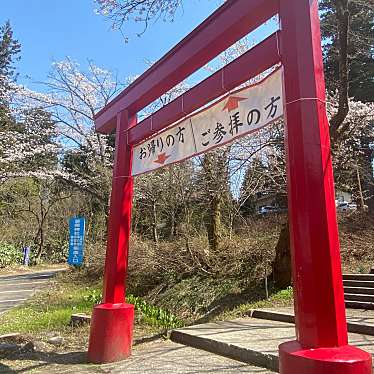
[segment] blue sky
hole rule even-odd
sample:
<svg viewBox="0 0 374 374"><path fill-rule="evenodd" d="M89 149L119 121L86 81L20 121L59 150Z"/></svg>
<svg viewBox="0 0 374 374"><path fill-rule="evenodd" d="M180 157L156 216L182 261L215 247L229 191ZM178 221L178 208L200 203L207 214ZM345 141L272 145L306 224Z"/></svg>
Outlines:
<svg viewBox="0 0 374 374"><path fill-rule="evenodd" d="M150 26L147 32L139 38L135 35L142 27L138 25L129 24L127 30L131 38L129 43L124 43L123 37L120 32L112 30L110 21L94 12L96 5L93 0L14 0L1 2L0 17L0 25L9 19L13 28L15 36L22 45L21 60L18 65L20 75L19 81L30 86L32 82L45 80L53 61L58 61L68 56L84 65L90 58L99 66L116 71L123 77L140 74L147 68L144 59L157 60L201 22L219 6L221 0L189 0L184 2L184 9L178 12L174 23L159 22ZM268 33L267 26L258 33L262 36Z"/></svg>
<svg viewBox="0 0 374 374"><path fill-rule="evenodd" d="M174 23L159 22L155 25L151 25L150 29L140 38L134 35L137 31L141 30L141 26L130 24L128 30L131 40L126 45L120 32L111 29L111 23L102 16L95 14L94 10L96 6L93 0L14 0L1 2L0 19L0 25L9 19L13 28L15 36L22 45L22 57L19 65L20 81L26 83L25 76L30 76L33 81L40 81L45 79L54 60L62 60L66 55L83 64L89 59L94 60L97 65L113 70L117 70L121 76L130 76L142 73L146 67L143 59L157 60L212 12L219 4L219 0L187 0L183 12L179 12Z"/></svg>

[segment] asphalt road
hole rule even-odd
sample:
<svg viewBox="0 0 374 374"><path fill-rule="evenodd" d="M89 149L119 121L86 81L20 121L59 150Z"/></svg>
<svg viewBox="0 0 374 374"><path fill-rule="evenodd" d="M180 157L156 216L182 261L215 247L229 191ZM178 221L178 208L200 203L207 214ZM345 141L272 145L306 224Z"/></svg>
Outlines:
<svg viewBox="0 0 374 374"><path fill-rule="evenodd" d="M0 278L0 315L13 307L22 303L32 296L36 290L40 289L46 286L51 278L55 275L57 271L42 271L44 272L31 273L18 275L2 276Z"/></svg>

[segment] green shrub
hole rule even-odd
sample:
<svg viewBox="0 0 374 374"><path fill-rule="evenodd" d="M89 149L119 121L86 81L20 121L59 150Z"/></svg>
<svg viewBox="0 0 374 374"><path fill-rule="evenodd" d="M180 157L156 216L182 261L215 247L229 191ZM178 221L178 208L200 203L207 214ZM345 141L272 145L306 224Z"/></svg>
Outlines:
<svg viewBox="0 0 374 374"><path fill-rule="evenodd" d="M90 291L88 295L84 296L85 301L91 302L93 304L100 304L102 301L102 293L99 291L95 289L91 291Z"/></svg>
<svg viewBox="0 0 374 374"><path fill-rule="evenodd" d="M18 264L22 264L23 256L22 250L13 245L5 243L0 242L0 268L3 268L7 266Z"/></svg>
<svg viewBox="0 0 374 374"><path fill-rule="evenodd" d="M135 310L141 313L144 320L149 324L153 326L168 328L174 328L181 327L184 323L174 315L168 311L153 305L151 305L141 298L130 294L126 295L126 302L134 305ZM85 300L96 304L100 303L102 300L102 294L96 290L92 290L90 294L84 297Z"/></svg>
<svg viewBox="0 0 374 374"><path fill-rule="evenodd" d="M135 310L141 312L146 322L153 326L169 328L174 328L181 327L184 323L174 315L168 311L153 305L148 304L145 300L139 297L130 294L125 297L127 302L134 305Z"/></svg>
<svg viewBox="0 0 374 374"><path fill-rule="evenodd" d="M69 249L69 245L68 241L64 238L63 240L51 239L48 242L44 247L44 249L42 255L42 261L50 263L62 263L66 262L68 255Z"/></svg>

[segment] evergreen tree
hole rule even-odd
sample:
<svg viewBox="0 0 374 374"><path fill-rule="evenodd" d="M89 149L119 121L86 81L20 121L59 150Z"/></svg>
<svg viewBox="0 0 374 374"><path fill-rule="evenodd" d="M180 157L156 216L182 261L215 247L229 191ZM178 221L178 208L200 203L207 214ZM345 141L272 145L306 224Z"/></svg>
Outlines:
<svg viewBox="0 0 374 374"><path fill-rule="evenodd" d="M13 63L20 58L19 56L21 47L19 42L14 39L12 29L8 20L0 29L0 131L4 130L11 122L9 115L9 100L10 82L14 81L17 76L16 71Z"/></svg>
<svg viewBox="0 0 374 374"><path fill-rule="evenodd" d="M342 57L339 39L338 17L348 17L347 39L348 77L349 87L348 92L349 96L364 102L370 102L374 101L374 4L369 2L358 0L343 1L341 0L320 0L321 20L322 36L324 40L324 57L327 88L331 91L338 90L341 78L339 74L339 64ZM347 10L341 3L347 2ZM343 28L341 36L345 33Z"/></svg>
<svg viewBox="0 0 374 374"><path fill-rule="evenodd" d="M0 76L6 77L10 80L15 80L17 74L14 66L14 62L20 58L19 54L21 50L21 46L19 42L13 38L13 31L8 20L0 29Z"/></svg>
<svg viewBox="0 0 374 374"><path fill-rule="evenodd" d="M349 96L365 103L374 103L374 5L372 1L352 0L322 0L320 4L322 23L322 33L324 40L324 57L328 90L338 92L338 109L330 120L330 131L333 151L336 158L340 158L340 149L345 149L345 153L350 162L335 162L335 175L338 183L351 181L350 186L352 190L357 190L355 181L362 179L359 189L364 191L359 193L362 206L363 195L367 194L367 201L370 211L374 213L374 193L373 162L372 131L373 125L372 121L361 121L361 131L353 137L352 133L356 129L349 120L354 102L349 100ZM352 152L347 152L347 140L356 146L348 147ZM347 179L347 173L351 174L353 169L353 175Z"/></svg>

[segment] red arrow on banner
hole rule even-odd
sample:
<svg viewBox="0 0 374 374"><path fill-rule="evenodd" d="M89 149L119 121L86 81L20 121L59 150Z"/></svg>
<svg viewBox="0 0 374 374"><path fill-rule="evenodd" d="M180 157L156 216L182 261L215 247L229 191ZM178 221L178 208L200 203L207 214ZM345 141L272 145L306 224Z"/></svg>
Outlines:
<svg viewBox="0 0 374 374"><path fill-rule="evenodd" d="M240 100L241 101L246 100L246 98L237 97L233 96L229 97L227 102L223 109L224 112L226 109L230 112L231 111L238 108Z"/></svg>
<svg viewBox="0 0 374 374"><path fill-rule="evenodd" d="M161 153L163 154L159 154L157 159L153 162L163 165L170 156L167 156L166 153Z"/></svg>

